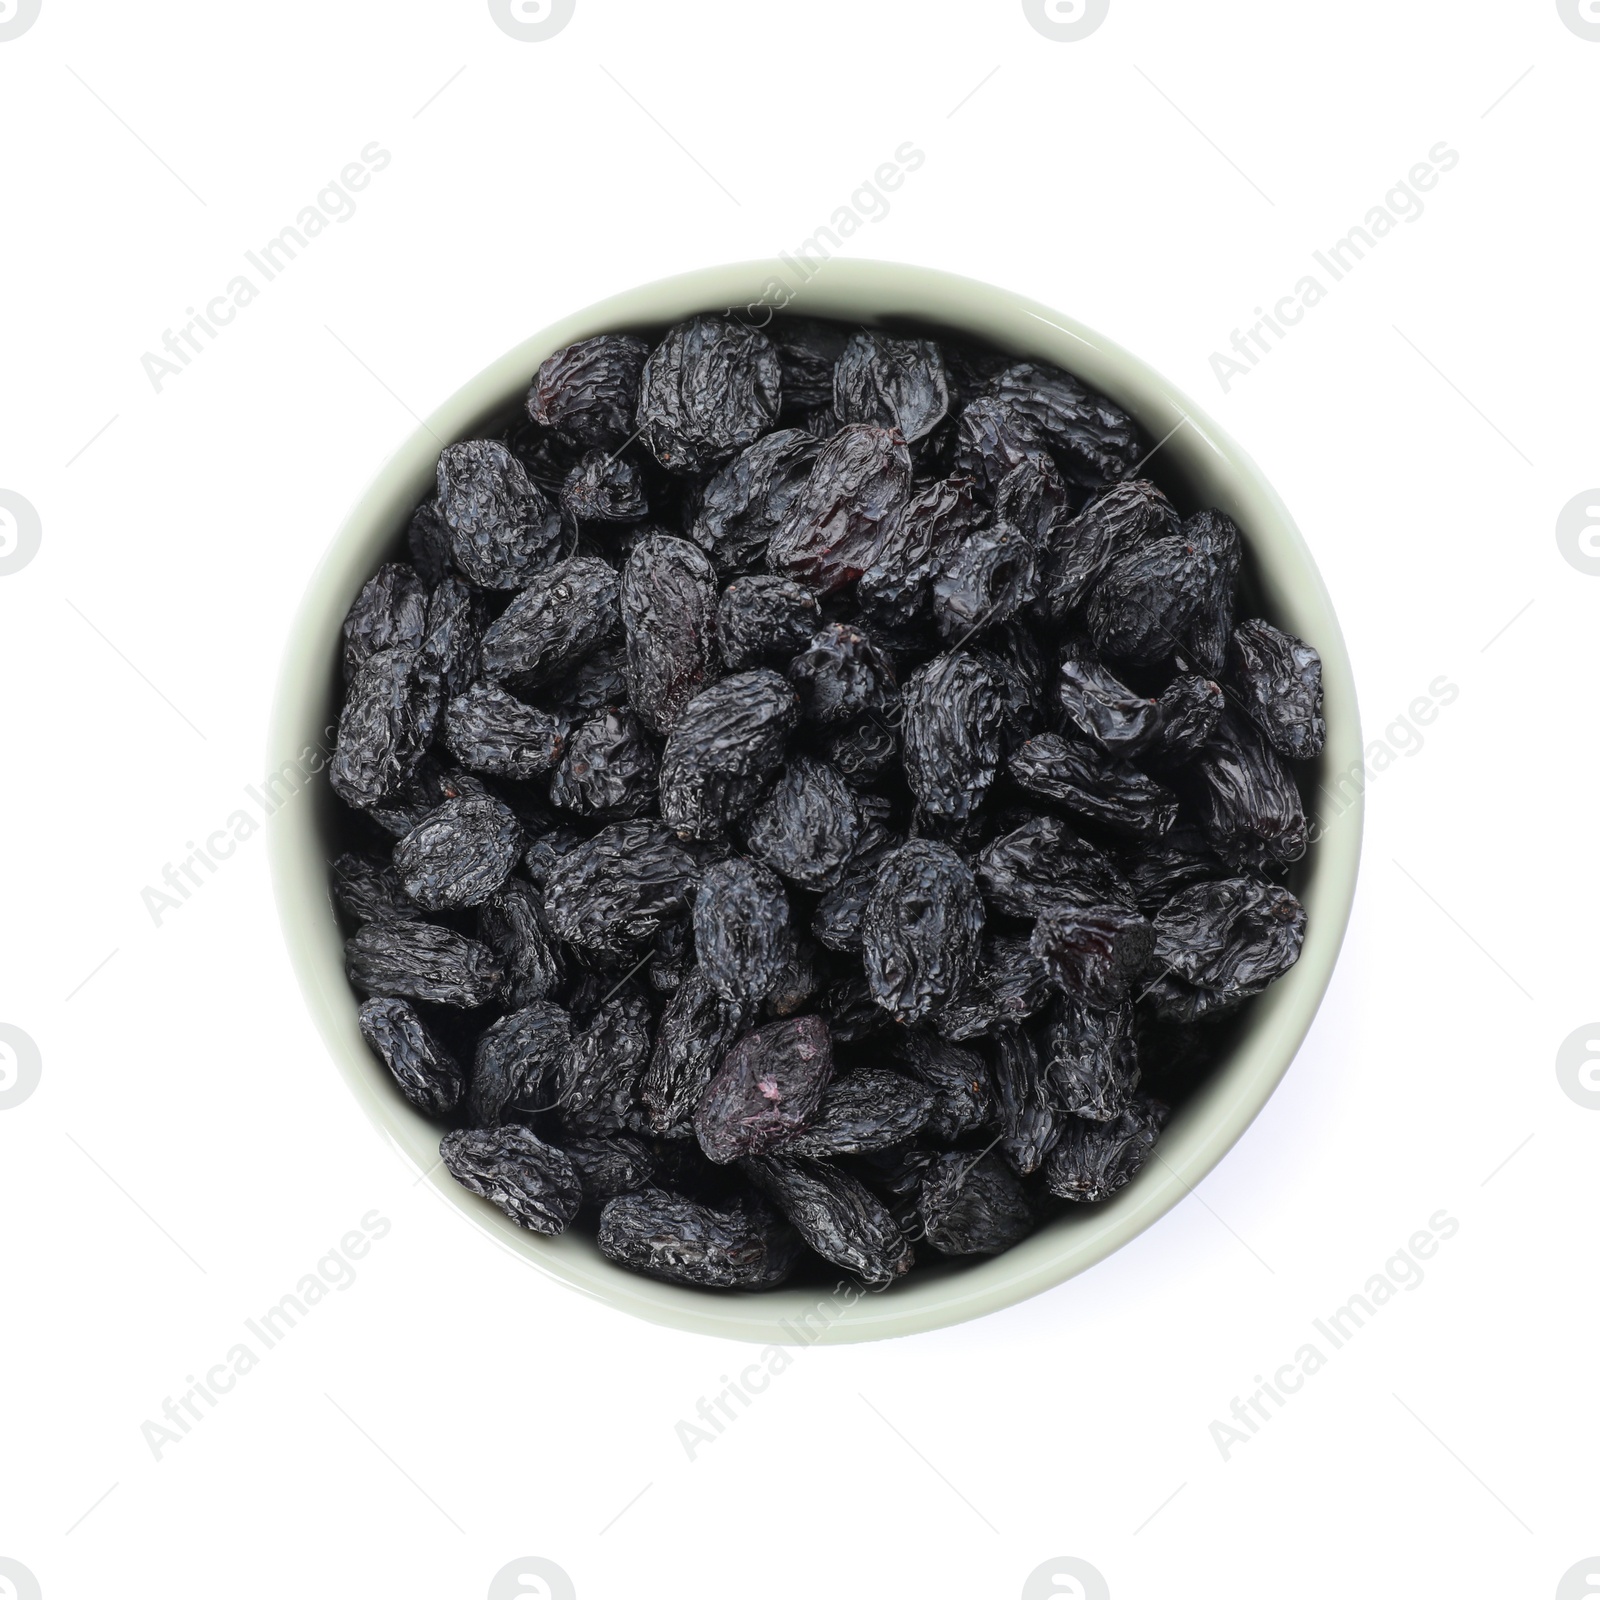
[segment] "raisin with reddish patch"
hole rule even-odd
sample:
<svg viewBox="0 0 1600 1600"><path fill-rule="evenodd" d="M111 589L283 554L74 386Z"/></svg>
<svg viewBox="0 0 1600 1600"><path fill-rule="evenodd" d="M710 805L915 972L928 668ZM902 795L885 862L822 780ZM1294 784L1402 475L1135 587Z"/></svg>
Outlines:
<svg viewBox="0 0 1600 1600"><path fill-rule="evenodd" d="M807 1126L816 1113L833 1069L832 1045L826 1023L819 1016L802 1016L775 1021L741 1036L726 1053L700 1099L694 1115L695 1134L708 1159L721 1165L778 1148Z"/></svg>
<svg viewBox="0 0 1600 1600"><path fill-rule="evenodd" d="M1121 905L1053 909L1038 917L1031 938L1031 951L1045 966L1055 984L1069 996L1099 1010L1114 1009L1127 1001L1149 964L1156 942L1156 931L1145 918Z"/></svg>
<svg viewBox="0 0 1600 1600"><path fill-rule="evenodd" d="M642 372L650 348L644 340L628 334L601 334L555 351L540 366L527 399L527 413L534 423L553 429L577 445L596 450L620 445L633 434Z"/></svg>
<svg viewBox="0 0 1600 1600"><path fill-rule="evenodd" d="M724 573L748 573L764 563L769 545L806 485L822 443L804 430L787 429L765 435L718 470L692 497L686 531Z"/></svg>
<svg viewBox="0 0 1600 1600"><path fill-rule="evenodd" d="M895 431L861 423L842 427L820 450L805 484L770 543L768 559L774 570L828 596L855 582L873 564L893 532L907 500L911 477L911 461L905 440Z"/></svg>

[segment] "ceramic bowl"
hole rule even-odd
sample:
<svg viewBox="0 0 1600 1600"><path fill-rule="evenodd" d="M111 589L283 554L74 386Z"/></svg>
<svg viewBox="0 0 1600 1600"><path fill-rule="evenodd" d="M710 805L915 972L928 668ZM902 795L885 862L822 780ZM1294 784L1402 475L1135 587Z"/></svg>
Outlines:
<svg viewBox="0 0 1600 1600"><path fill-rule="evenodd" d="M803 270L790 260L714 267L640 287L573 314L521 343L447 400L386 462L338 533L308 589L286 649L271 729L271 767L325 747L338 714L341 619L367 577L403 548L408 517L432 485L440 445L499 427L516 414L535 370L551 351L603 331L659 328L695 313L730 311L760 325L774 308L871 324L916 321L1067 368L1126 408L1160 446L1149 469L1184 509L1218 506L1236 519L1247 541L1246 579L1259 612L1317 647L1322 656L1328 735L1320 769L1303 775L1307 796L1338 794L1340 801L1313 809L1312 846L1292 878L1309 918L1299 964L1245 1011L1223 1059L1175 1113L1145 1169L1112 1199L1063 1216L998 1258L923 1267L884 1293L866 1293L847 1283L743 1294L710 1293L651 1281L608 1264L581 1227L552 1240L519 1229L495 1208L459 1187L438 1164L438 1131L408 1105L357 1031L358 1000L344 976L341 933L330 899L328 865L338 803L323 781L273 817L269 850L285 936L308 1004L341 1076L382 1135L464 1215L524 1262L615 1308L658 1323L759 1343L842 1342L917 1333L993 1312L1065 1283L1150 1227L1206 1176L1244 1132L1288 1069L1329 983L1353 899L1361 831L1359 782L1361 745L1352 671L1328 593L1287 510L1249 457L1197 407L1143 362L1067 316L997 287L928 269L870 261L834 260Z"/></svg>

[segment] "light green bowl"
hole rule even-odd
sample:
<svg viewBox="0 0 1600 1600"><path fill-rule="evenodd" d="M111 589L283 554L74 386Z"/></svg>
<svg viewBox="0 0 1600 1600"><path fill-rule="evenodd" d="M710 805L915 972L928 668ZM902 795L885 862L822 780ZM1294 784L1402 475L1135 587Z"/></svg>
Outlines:
<svg viewBox="0 0 1600 1600"><path fill-rule="evenodd" d="M713 268L638 288L577 313L524 342L462 388L399 446L348 518L311 583L289 639L273 715L270 752L273 767L326 747L337 716L341 619L365 580L402 545L409 514L431 487L441 443L473 436L513 416L543 358L562 346L605 330L666 325L698 312L731 310L761 324L772 307L860 322L913 319L1066 367L1125 407L1162 446L1152 470L1182 498L1229 512L1246 534L1248 572L1265 615L1319 648L1324 671L1328 744L1307 792L1343 797L1313 819L1313 844L1294 881L1308 914L1308 934L1299 964L1249 1009L1227 1057L1176 1113L1143 1171L1111 1200L1055 1221L998 1258L920 1268L884 1293L810 1287L757 1294L714 1294L657 1283L611 1266L581 1229L550 1240L517 1228L500 1211L457 1186L438 1164L438 1131L407 1104L357 1031L358 1002L345 977L327 866L336 800L321 780L272 819L269 855L288 944L304 993L346 1084L385 1137L471 1221L529 1264L614 1307L662 1324L763 1343L866 1340L943 1327L1012 1305L1081 1273L1154 1223L1205 1177L1250 1124L1287 1070L1327 987L1351 908L1359 857L1361 744L1350 664L1329 597L1293 521L1254 463L1207 416L1139 360L1067 317L996 287L931 270L880 262L833 260L803 283L793 266L761 261Z"/></svg>

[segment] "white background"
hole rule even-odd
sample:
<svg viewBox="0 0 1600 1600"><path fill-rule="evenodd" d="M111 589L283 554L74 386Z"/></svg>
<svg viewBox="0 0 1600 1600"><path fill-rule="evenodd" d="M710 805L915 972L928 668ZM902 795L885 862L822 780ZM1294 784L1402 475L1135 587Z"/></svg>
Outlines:
<svg viewBox="0 0 1600 1600"><path fill-rule="evenodd" d="M1560 509L1597 480L1593 111L1600 55L1547 1L1288 6L1280 0L1119 0L1088 40L1051 42L1012 0L816 0L806 6L587 0L553 40L515 42L477 0L457 5L44 3L36 25L0 48L0 145L5 151L0 483L38 508L41 552L0 582L0 658L6 683L3 1019L38 1042L41 1086L0 1118L0 1555L27 1567L44 1596L480 1596L513 1557L556 1561L581 1596L1015 1595L1049 1557L1090 1561L1116 1596L1554 1595L1565 1571L1596 1552L1595 1114L1560 1089L1557 1046L1595 1016L1593 642L1600 581L1560 557ZM602 295L688 267L793 249L907 139L928 158L848 251L945 267L1020 290L1103 330L1185 387L1252 451L1296 514L1344 618L1368 738L1413 743L1396 719L1443 674L1460 694L1371 787L1363 875L1349 940L1315 1030L1265 1113L1194 1197L1101 1267L1008 1313L908 1341L808 1352L693 1463L673 1434L745 1351L630 1321L537 1276L413 1182L342 1088L290 978L259 835L158 928L139 897L262 778L268 702L290 614L345 509L420 414L529 332ZM330 229L158 395L140 361L372 140L393 154L350 219ZM140 1429L372 1209L393 1223L359 1270L158 1462ZM1224 395L1209 360L1443 140L1461 162L1275 352ZM1224 1461L1208 1429L1442 1208L1458 1234L1250 1443Z"/></svg>

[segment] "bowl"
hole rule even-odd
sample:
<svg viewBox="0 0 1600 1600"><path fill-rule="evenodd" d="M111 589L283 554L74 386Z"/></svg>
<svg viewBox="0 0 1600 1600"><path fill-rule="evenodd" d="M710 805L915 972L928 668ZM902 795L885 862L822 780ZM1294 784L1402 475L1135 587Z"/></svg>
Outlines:
<svg viewBox="0 0 1600 1600"><path fill-rule="evenodd" d="M1000 288L934 270L874 261L830 260L820 265L758 261L711 268L640 287L593 305L530 337L460 389L399 446L348 517L312 580L291 631L272 716L269 771L287 762L318 768L338 718L341 621L365 580L403 545L409 515L431 486L441 444L472 436L512 418L542 360L557 348L604 331L665 326L699 312L730 312L761 325L774 309L867 323L917 321L1065 367L1124 406L1161 445L1153 470L1180 504L1218 506L1238 522L1246 542L1246 582L1263 615L1319 648L1325 680L1326 746L1305 791L1342 797L1311 829L1312 843L1292 882L1308 913L1308 931L1299 963L1242 1013L1225 1056L1174 1114L1151 1161L1114 1198L1055 1221L999 1257L921 1268L883 1294L850 1283L724 1295L652 1281L611 1265L582 1230L547 1239L518 1228L500 1210L460 1188L438 1162L439 1131L406 1102L357 1029L358 1000L344 974L341 931L330 897L328 864L338 802L322 779L270 820L268 849L284 933L305 998L346 1084L383 1136L468 1219L529 1265L608 1305L660 1324L764 1344L856 1341L924 1332L1005 1308L1073 1278L1155 1223L1206 1176L1247 1128L1287 1071L1330 981L1353 898L1361 834L1361 744L1352 671L1329 596L1289 513L1250 458L1196 406L1137 358L1068 317Z"/></svg>

